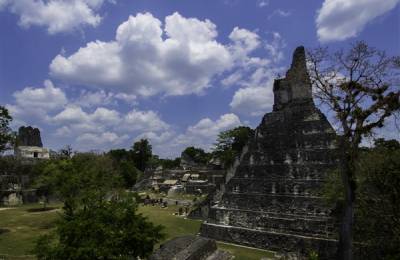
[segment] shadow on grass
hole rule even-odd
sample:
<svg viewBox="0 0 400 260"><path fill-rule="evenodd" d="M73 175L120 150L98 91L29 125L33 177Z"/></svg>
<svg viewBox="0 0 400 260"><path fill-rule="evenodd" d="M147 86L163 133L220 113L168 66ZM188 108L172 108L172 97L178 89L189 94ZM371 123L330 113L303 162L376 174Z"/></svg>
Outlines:
<svg viewBox="0 0 400 260"><path fill-rule="evenodd" d="M44 208L30 208L25 211L33 213L36 212L41 212L50 211L58 208L56 207L48 207Z"/></svg>
<svg viewBox="0 0 400 260"><path fill-rule="evenodd" d="M6 233L10 232L10 230L5 228L0 228L0 235Z"/></svg>

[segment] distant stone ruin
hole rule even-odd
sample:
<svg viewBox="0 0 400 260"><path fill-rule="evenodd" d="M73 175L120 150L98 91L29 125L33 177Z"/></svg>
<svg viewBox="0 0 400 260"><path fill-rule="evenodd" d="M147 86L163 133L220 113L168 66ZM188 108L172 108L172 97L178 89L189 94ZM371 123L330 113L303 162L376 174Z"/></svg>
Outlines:
<svg viewBox="0 0 400 260"><path fill-rule="evenodd" d="M43 144L41 138L40 131L38 128L34 128L30 126L24 127L26 126L21 126L18 131L17 141L17 145L14 152L17 157L23 158L27 158L27 159L31 158L48 159L50 156L49 149L43 148Z"/></svg>
<svg viewBox="0 0 400 260"><path fill-rule="evenodd" d="M248 149L243 153L239 164L232 177L226 185L225 190L219 202L210 208L208 221L201 226L201 235L210 238L265 249L304 256L313 251L318 253L321 259L329 259L334 257L336 250L337 224L331 214L332 210L321 197L321 188L325 178L338 163L335 132L326 118L314 105L310 80L307 72L304 47L298 47L294 52L292 64L285 77L274 81L274 102L273 111L264 116L253 137L248 144Z"/></svg>
<svg viewBox="0 0 400 260"><path fill-rule="evenodd" d="M30 146L43 147L42 141L41 138L40 131L38 128L34 128L30 126L24 127L26 126L21 126L18 131L18 138L17 142L19 146Z"/></svg>

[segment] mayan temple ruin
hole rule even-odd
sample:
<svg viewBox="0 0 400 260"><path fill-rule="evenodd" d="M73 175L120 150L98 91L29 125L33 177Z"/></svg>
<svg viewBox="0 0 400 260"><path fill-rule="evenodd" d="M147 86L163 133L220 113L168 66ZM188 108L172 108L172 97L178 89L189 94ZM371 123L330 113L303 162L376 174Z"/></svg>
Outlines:
<svg viewBox="0 0 400 260"><path fill-rule="evenodd" d="M307 70L304 47L298 47L294 52L292 64L285 77L274 81L274 102L273 111L265 115L241 157L240 162L233 175L227 182L223 196L210 210L208 220L201 226L201 235L218 240L277 251L303 255L307 255L312 251L317 252L322 259L333 258L336 251L337 223L331 215L332 210L321 197L321 187L325 178L337 164L337 150L335 144L336 133L326 118L315 105L312 98L312 88Z"/></svg>

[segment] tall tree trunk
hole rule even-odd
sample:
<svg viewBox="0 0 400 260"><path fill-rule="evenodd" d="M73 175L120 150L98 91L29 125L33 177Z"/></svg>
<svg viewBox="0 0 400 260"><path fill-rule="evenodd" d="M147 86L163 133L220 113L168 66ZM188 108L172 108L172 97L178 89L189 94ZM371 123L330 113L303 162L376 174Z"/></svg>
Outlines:
<svg viewBox="0 0 400 260"><path fill-rule="evenodd" d="M355 197L352 180L350 180L346 173L342 173L342 178L344 186L345 192L345 201L343 210L343 214L340 232L339 247L339 259L348 260L353 260L353 252L352 248L353 238L353 231L354 209L354 203Z"/></svg>
<svg viewBox="0 0 400 260"><path fill-rule="evenodd" d="M352 154L352 150L342 142L341 159L341 175L343 186L344 184L345 200L343 210L342 220L341 224L339 241L338 256L340 260L353 260L353 233L354 211L355 194L356 186L354 178L354 154Z"/></svg>

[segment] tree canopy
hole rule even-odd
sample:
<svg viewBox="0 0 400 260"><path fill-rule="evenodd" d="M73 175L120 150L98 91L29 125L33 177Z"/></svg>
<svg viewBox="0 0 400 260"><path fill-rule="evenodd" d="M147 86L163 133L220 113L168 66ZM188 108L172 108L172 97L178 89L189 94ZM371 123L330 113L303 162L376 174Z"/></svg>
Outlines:
<svg viewBox="0 0 400 260"><path fill-rule="evenodd" d="M39 179L39 183L44 187L52 190L64 203L61 219L57 222L55 231L49 235L42 236L36 245L35 253L39 259L133 259L137 257L145 258L152 252L154 245L163 238L162 227L154 225L141 215L136 213L137 207L137 197L133 194L128 193L121 189L121 181L124 175L114 167L113 161L109 156L90 154L77 154L70 159L64 159L51 161L43 168L43 174Z"/></svg>
<svg viewBox="0 0 400 260"><path fill-rule="evenodd" d="M361 253L371 259L398 259L400 256L400 250L398 246L400 242L400 143L396 140L392 140L376 139L374 148L364 148L360 154L359 159L356 164L356 173L358 177L356 183L358 189L356 190L357 202L355 206L355 219L354 234L355 240L361 247ZM344 203L344 188L338 173L331 175L324 188L324 194L330 202L337 202L339 206Z"/></svg>
<svg viewBox="0 0 400 260"><path fill-rule="evenodd" d="M236 157L240 155L243 148L254 134L254 130L248 127L240 126L233 129L221 132L218 136L217 142L214 146L213 152L214 156L220 158L224 165L228 167L233 164Z"/></svg>
<svg viewBox="0 0 400 260"><path fill-rule="evenodd" d="M133 155L136 167L143 172L146 168L148 161L151 159L152 155L152 147L147 139L142 139L136 142L135 142L132 148Z"/></svg>
<svg viewBox="0 0 400 260"><path fill-rule="evenodd" d="M205 164L209 161L210 157L210 154L206 152L201 148L198 148L192 146L185 148L185 149L181 154L181 158L192 160L195 163L201 164Z"/></svg>
<svg viewBox="0 0 400 260"><path fill-rule="evenodd" d="M353 236L354 209L356 198L356 184L357 178L355 169L360 150L360 144L363 137L371 134L374 129L382 127L386 119L399 112L400 106L399 99L400 93L399 89L400 57L388 57L385 53L367 45L363 42L355 42L348 51L340 50L332 54L325 48L318 48L309 52L308 57L309 70L311 81L314 87L315 96L322 104L327 106L334 113L340 133L338 142L340 151L340 171L345 193L345 199L342 223L340 231L339 252L341 259L353 259L352 243Z"/></svg>
<svg viewBox="0 0 400 260"><path fill-rule="evenodd" d="M0 153L1 153L10 148L13 143L15 139L15 134L14 134L9 126L12 120L12 118L8 111L4 106L0 106Z"/></svg>

